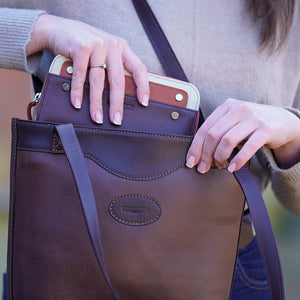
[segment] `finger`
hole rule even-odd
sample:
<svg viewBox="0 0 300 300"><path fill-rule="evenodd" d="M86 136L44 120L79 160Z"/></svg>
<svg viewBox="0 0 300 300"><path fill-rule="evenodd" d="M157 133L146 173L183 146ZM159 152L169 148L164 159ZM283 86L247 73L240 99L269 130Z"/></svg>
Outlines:
<svg viewBox="0 0 300 300"><path fill-rule="evenodd" d="M198 165L202 152L202 148L205 135L201 130L201 127L197 132L193 139L193 140L186 156L186 166L189 168L193 168L197 163Z"/></svg>
<svg viewBox="0 0 300 300"><path fill-rule="evenodd" d="M265 135L262 130L257 130L253 132L253 133L248 139L247 141L240 150L234 157L231 161L227 169L231 172L233 172L239 169L245 164L246 164L249 159L266 143Z"/></svg>
<svg viewBox="0 0 300 300"><path fill-rule="evenodd" d="M209 130L213 125L216 122L227 112L227 107L226 107L222 105L218 107L217 107L215 111L209 116L201 126L197 132L190 147L186 156L186 166L190 168L194 167L195 165L199 163L202 153L203 145L205 138L206 135ZM202 164L201 168L204 170L207 167Z"/></svg>
<svg viewBox="0 0 300 300"><path fill-rule="evenodd" d="M110 106L109 113L111 122L117 125L121 125L123 116L123 106L124 102L125 84L124 69L119 49L113 48L110 52L107 61L108 69L107 74L109 82L110 88Z"/></svg>
<svg viewBox="0 0 300 300"><path fill-rule="evenodd" d="M123 51L123 59L124 65L128 71L132 73L135 83L137 87L137 98L139 102L140 103L144 106L148 106L149 102L150 92L148 76L147 69L146 67L138 57L130 48L127 44L126 44Z"/></svg>
<svg viewBox="0 0 300 300"><path fill-rule="evenodd" d="M92 120L98 124L103 124L103 115L102 98L104 86L105 73L105 69L101 67L92 67L89 72L90 94L90 113ZM95 53L91 58L91 66L105 64L105 55L104 51L100 49L100 50L95 52Z"/></svg>
<svg viewBox="0 0 300 300"><path fill-rule="evenodd" d="M201 173L207 172L210 168L215 156L215 152L220 142L225 135L239 122L239 116L231 110L226 113L218 120L213 125L208 131L203 142L202 154L200 159L200 163L197 170ZM217 167L221 168L223 166L216 161L215 162Z"/></svg>
<svg viewBox="0 0 300 300"><path fill-rule="evenodd" d="M201 126L204 131L207 131L221 118L231 109L235 102L237 102L236 100L232 99L227 99L225 102L218 106L217 107L207 118L203 124Z"/></svg>
<svg viewBox="0 0 300 300"><path fill-rule="evenodd" d="M239 145L243 141L248 139L248 138L258 127L256 123L248 119L240 122L234 126L229 130L225 133L218 144L214 154L214 160L217 165L224 168L226 165L227 161L232 153L233 149Z"/></svg>
<svg viewBox="0 0 300 300"><path fill-rule="evenodd" d="M84 84L86 77L88 63L89 59L89 55L85 54L85 55L81 53L81 54L70 58L73 60L73 71L71 85L71 102L73 106L77 109L81 109L82 101Z"/></svg>

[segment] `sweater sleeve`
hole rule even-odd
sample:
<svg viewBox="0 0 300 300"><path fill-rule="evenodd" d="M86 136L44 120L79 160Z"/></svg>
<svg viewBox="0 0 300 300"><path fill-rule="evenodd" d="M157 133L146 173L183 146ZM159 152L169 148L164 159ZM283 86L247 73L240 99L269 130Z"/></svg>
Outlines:
<svg viewBox="0 0 300 300"><path fill-rule="evenodd" d="M272 185L272 187L278 199L289 211L295 215L300 216L300 161L289 169L281 169L276 162L272 152L269 148L263 146L263 151L267 160L270 169L270 173ZM290 108L284 107L292 112L300 118L300 111L295 108Z"/></svg>
<svg viewBox="0 0 300 300"><path fill-rule="evenodd" d="M30 41L31 32L35 21L38 16L45 12L38 10L33 10L9 8L0 8L0 68L13 69L19 70L32 73L35 73L41 58L41 53L39 53L26 57L25 51L27 43Z"/></svg>

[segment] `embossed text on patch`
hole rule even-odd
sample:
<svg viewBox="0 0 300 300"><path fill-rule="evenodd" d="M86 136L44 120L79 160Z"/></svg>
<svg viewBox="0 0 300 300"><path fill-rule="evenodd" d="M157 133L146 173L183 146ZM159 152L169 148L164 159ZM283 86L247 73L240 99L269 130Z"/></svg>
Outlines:
<svg viewBox="0 0 300 300"><path fill-rule="evenodd" d="M123 195L117 198L110 202L109 207L109 211L112 217L119 222L128 225L138 226L142 225L146 225L154 222L160 217L161 213L161 209L159 203L152 198L144 195L138 194L131 194L127 195Z"/></svg>

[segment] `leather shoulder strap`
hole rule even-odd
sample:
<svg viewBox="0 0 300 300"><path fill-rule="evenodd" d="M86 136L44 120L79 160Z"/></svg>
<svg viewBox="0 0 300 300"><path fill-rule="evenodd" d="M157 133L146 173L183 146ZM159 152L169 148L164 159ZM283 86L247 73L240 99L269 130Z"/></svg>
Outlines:
<svg viewBox="0 0 300 300"><path fill-rule="evenodd" d="M188 81L187 77L165 35L156 18L147 2L148 1L132 1L135 7L137 13L145 30L150 41L165 71L167 76L173 77L183 81L189 82Z"/></svg>
<svg viewBox="0 0 300 300"><path fill-rule="evenodd" d="M272 229L265 204L259 189L254 179L247 166L243 166L239 171L233 172L242 189L248 204L252 221L254 226L260 252L264 263L269 289L271 299L285 300L284 292L284 289L281 266L279 257Z"/></svg>
<svg viewBox="0 0 300 300"><path fill-rule="evenodd" d="M146 1L140 1L132 1L146 33L165 71L166 75L180 80L188 82L188 79L173 50L154 14L149 5ZM199 113L199 124L202 124L204 122L204 118L200 108Z"/></svg>
<svg viewBox="0 0 300 300"><path fill-rule="evenodd" d="M89 174L82 151L73 126L72 124L63 124L55 126L59 136L72 171L78 191L90 238L97 261L99 267L114 300L121 300L113 288L109 278L105 262L104 253L101 240L96 203Z"/></svg>
<svg viewBox="0 0 300 300"><path fill-rule="evenodd" d="M244 167L234 173L234 174L242 189L248 203L259 246L260 251L263 259L267 277L271 299L285 300L282 275L279 257L273 233L264 202L260 192L247 166ZM146 0L131 0L134 6L152 45L164 68L167 75L182 80L187 81L187 78L178 60L149 5Z"/></svg>

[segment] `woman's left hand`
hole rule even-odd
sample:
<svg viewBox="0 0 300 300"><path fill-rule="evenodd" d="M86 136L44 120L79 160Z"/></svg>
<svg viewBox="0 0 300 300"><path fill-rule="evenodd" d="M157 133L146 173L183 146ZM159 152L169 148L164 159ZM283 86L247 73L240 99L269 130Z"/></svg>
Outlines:
<svg viewBox="0 0 300 300"><path fill-rule="evenodd" d="M231 172L238 170L255 154L258 149L265 145L272 149L276 160L279 166L283 168L288 168L300 161L300 120L296 115L281 107L259 104L232 99L228 99L215 110L206 120L198 130L191 145L186 157L187 161L186 165L191 168L198 164L197 170L201 173L207 173L213 162L219 168L224 168L234 148L244 141L241 150L233 157L227 169Z"/></svg>

